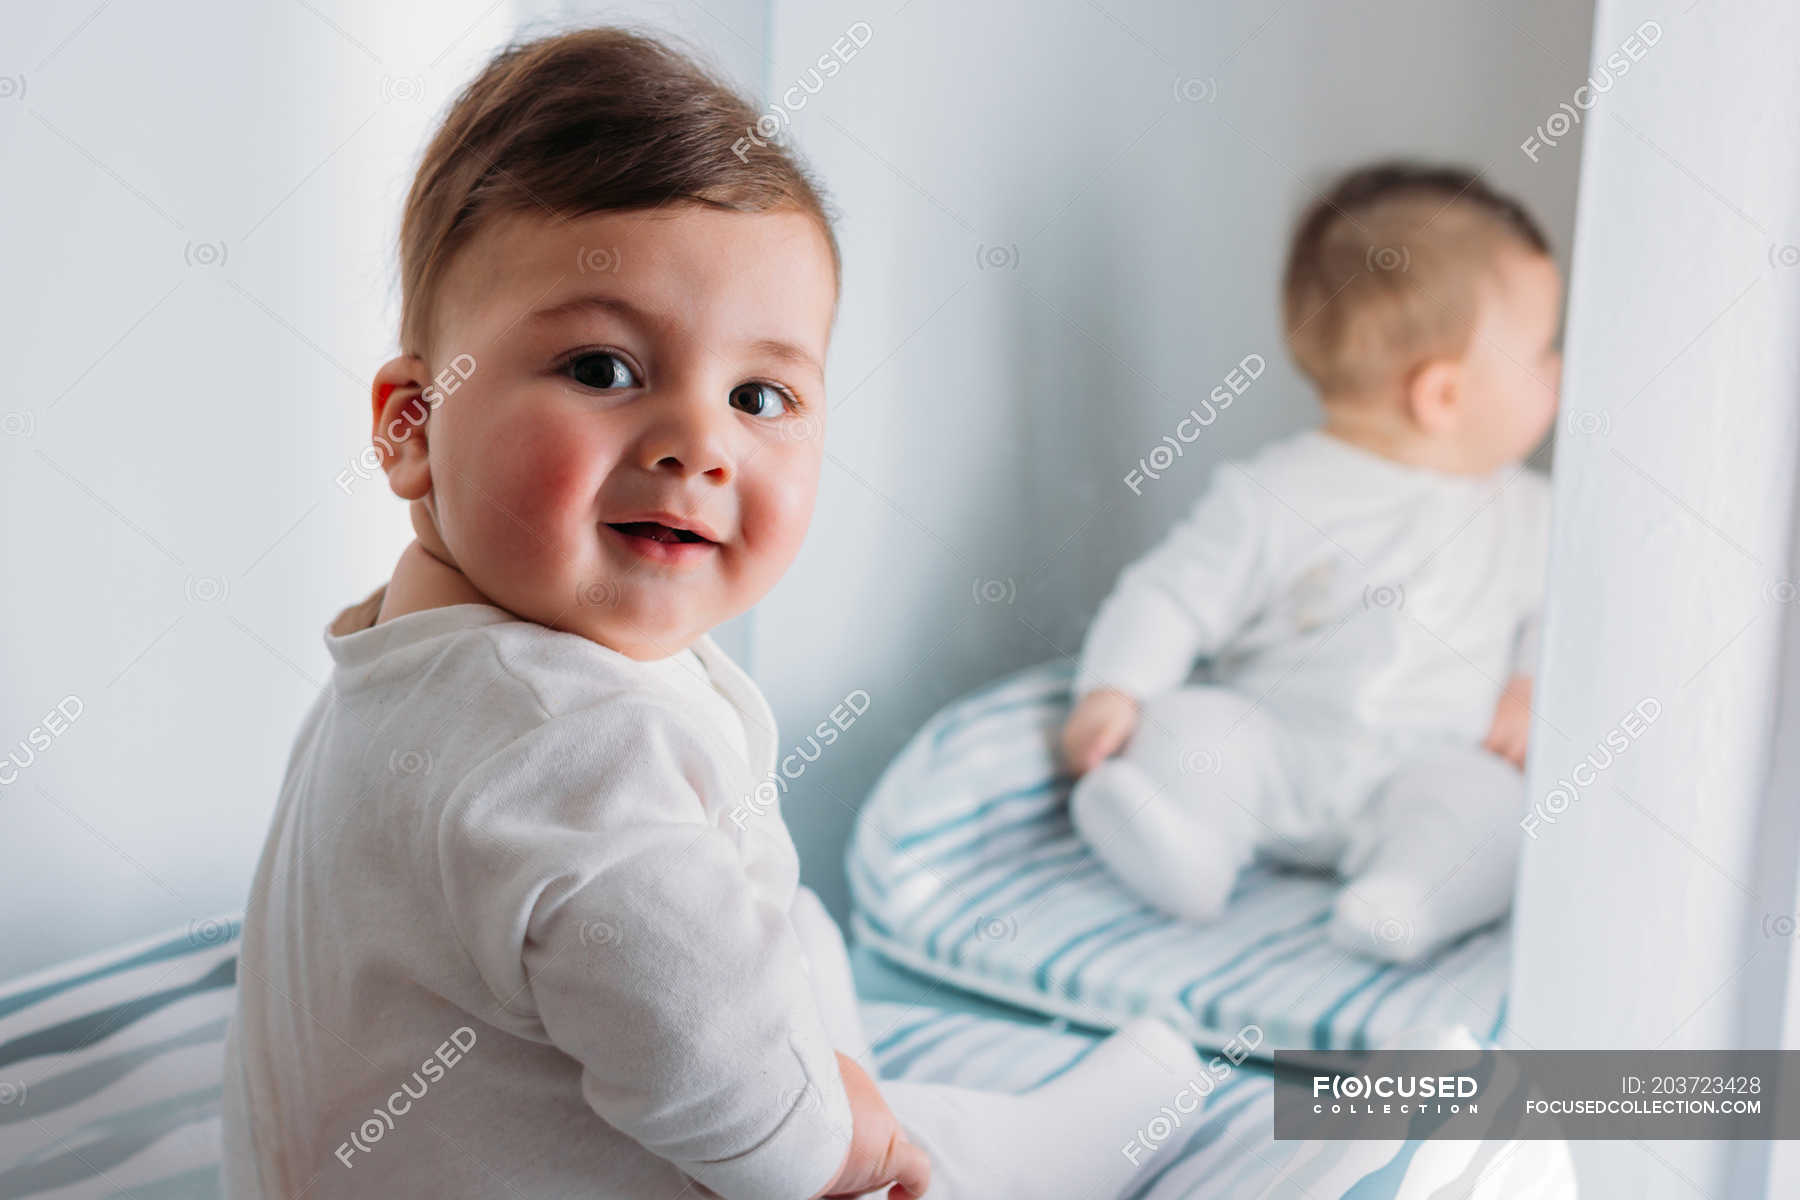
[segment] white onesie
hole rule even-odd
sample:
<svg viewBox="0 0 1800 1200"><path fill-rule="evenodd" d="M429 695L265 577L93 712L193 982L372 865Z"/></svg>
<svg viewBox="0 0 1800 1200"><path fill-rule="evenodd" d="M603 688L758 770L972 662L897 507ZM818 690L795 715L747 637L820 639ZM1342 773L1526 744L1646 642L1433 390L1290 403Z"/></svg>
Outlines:
<svg viewBox="0 0 1800 1200"><path fill-rule="evenodd" d="M1440 859L1501 833L1523 791L1516 771L1478 750L1509 677L1533 674L1548 541L1548 481L1521 466L1478 477L1446 474L1396 463L1322 432L1310 431L1269 445L1246 461L1221 464L1202 499L1156 548L1126 569L1087 634L1076 679L1077 695L1108 686L1141 700L1141 723L1122 756L1089 773L1077 788L1077 824L1129 883L1144 842L1186 840L1153 812L1136 820L1137 834L1122 830L1152 794L1182 799L1205 819L1205 839L1225 879L1194 897L1149 897L1196 920L1216 916L1234 874L1254 850L1355 875L1403 825L1417 825L1418 796L1382 804L1385 792L1427 792L1466 819L1458 836L1437 827L1406 847ZM1429 779L1405 778L1415 764Z"/></svg>
<svg viewBox="0 0 1800 1200"><path fill-rule="evenodd" d="M298 736L247 906L225 1071L223 1183L231 1200L330 1197L811 1197L833 1176L850 1146L850 1110L834 1050L869 1062L841 937L810 891L797 886L797 855L778 808L762 790L777 753L774 720L756 685L705 636L679 655L648 664L481 603L441 607L372 624L381 592L340 614L324 638L335 668ZM1055 1083L1021 1098L897 1083L882 1088L902 1126L937 1159L933 1196L1046 1195L1046 1179L1084 1179L1107 1196L1133 1174L1116 1149L1199 1062L1166 1026L1145 1023L1125 1048L1103 1046Z"/></svg>

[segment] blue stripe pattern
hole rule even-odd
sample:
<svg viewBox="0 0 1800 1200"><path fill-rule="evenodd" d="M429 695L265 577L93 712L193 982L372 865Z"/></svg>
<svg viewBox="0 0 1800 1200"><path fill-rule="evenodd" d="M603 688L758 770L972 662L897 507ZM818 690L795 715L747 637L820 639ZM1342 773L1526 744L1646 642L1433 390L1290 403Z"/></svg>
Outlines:
<svg viewBox="0 0 1800 1200"><path fill-rule="evenodd" d="M235 990L237 925L225 939L173 936L0 989L0 1043L7 1059L0 1080L11 1088L0 1108L0 1197L100 1197L109 1200L217 1200L223 1041ZM1221 1200L1242 1195L1285 1194L1386 1200L1417 1191L1424 1180L1445 1178L1445 1154L1467 1187L1457 1195L1489 1196L1472 1185L1487 1164L1550 1155L1543 1170L1556 1180L1567 1150L1559 1144L1434 1143L1435 1162L1413 1169L1428 1151L1419 1142L1275 1143L1270 1136L1272 1077L1268 1067L1251 1059L1235 1067L1206 1097L1168 1150L1146 1165L1134 1195L1145 1200ZM875 1003L862 1006L864 1028L886 1031L872 1047L880 1077L957 1085L1016 1094L1056 1079L1082 1060L1100 1041L1091 1034L911 1005ZM1133 945L1145 916L1139 911L1114 928L1108 944L1091 928L1085 956L1068 958L1068 980ZM1541 1192L1558 1200L1571 1191Z"/></svg>
<svg viewBox="0 0 1800 1200"><path fill-rule="evenodd" d="M1248 1024L1262 1028L1265 1054L1279 1048L1358 1049L1379 1045L1404 1031L1461 1027L1493 1043L1503 1034L1510 931L1505 923L1474 932L1423 966L1380 965L1344 955L1325 935L1337 883L1322 875L1258 865L1244 873L1223 921L1203 929L1152 912L1085 851L1066 814L1070 781L1057 768L1054 741L1068 707L1073 665L1065 661L1021 671L951 704L926 723L888 766L859 815L847 857L853 902L871 947L904 964L926 960L943 978L977 994L1076 1020L1119 1024L1145 1011L1169 1015L1202 1045L1221 1045Z"/></svg>
<svg viewBox="0 0 1800 1200"><path fill-rule="evenodd" d="M0 991L0 1141L0 1197L64 1196L130 1197L134 1200L217 1200L220 1088L225 1036L235 993L239 921L219 919L28 978Z"/></svg>

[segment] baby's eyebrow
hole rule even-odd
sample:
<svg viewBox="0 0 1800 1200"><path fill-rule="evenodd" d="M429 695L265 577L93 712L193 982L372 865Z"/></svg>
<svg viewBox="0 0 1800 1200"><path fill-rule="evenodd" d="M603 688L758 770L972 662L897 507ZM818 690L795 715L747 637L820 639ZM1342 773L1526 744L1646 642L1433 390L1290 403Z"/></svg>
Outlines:
<svg viewBox="0 0 1800 1200"><path fill-rule="evenodd" d="M533 325L549 324L574 314L595 310L620 317L645 328L654 328L661 324L661 319L621 297L600 293L588 293L575 296L531 313L527 319ZM747 348L751 353L775 358L823 373L823 366L813 354L797 344L776 338L761 338L748 343Z"/></svg>
<svg viewBox="0 0 1800 1200"><path fill-rule="evenodd" d="M757 354L776 358L823 373L823 367L812 354L795 344L777 339L760 339L750 344L749 349Z"/></svg>
<svg viewBox="0 0 1800 1200"><path fill-rule="evenodd" d="M649 314L624 298L598 293L578 295L531 313L527 319L534 324L547 324L571 315L592 310L618 315L641 325L655 325L657 321Z"/></svg>

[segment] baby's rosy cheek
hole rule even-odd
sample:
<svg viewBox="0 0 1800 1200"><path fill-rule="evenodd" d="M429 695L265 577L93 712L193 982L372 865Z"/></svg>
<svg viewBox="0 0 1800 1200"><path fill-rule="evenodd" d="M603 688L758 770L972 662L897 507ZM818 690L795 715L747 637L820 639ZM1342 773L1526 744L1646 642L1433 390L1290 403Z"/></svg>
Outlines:
<svg viewBox="0 0 1800 1200"><path fill-rule="evenodd" d="M783 564L796 552L809 522L816 491L816 475L797 467L792 473L776 478L757 490L754 501L745 512L745 539L752 550Z"/></svg>
<svg viewBox="0 0 1800 1200"><path fill-rule="evenodd" d="M551 538L573 526L588 524L593 515L599 479L594 456L584 452L576 440L537 437L507 447L507 507L532 528Z"/></svg>

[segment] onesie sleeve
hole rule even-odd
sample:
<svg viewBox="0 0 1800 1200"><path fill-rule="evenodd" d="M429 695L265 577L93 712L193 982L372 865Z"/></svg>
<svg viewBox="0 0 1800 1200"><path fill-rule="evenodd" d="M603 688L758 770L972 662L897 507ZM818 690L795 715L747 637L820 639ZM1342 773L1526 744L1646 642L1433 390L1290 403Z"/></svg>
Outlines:
<svg viewBox="0 0 1800 1200"><path fill-rule="evenodd" d="M1197 657L1216 653L1266 600L1266 548L1270 533L1266 499L1235 464L1220 465L1206 494L1154 549L1127 568L1099 610L1085 640L1076 680L1076 696L1104 687L1115 688L1137 699L1175 688L1186 679Z"/></svg>
<svg viewBox="0 0 1800 1200"><path fill-rule="evenodd" d="M830 1181L849 1149L852 1122L841 1076L804 969L800 943L786 913L751 877L739 839L772 836L767 830L711 822L702 796L726 786L697 740L672 714L625 701L553 718L497 753L463 781L438 830L440 869L451 919L496 1000L496 1025L555 1046L580 1064L582 1097L597 1116L728 1200L811 1197Z"/></svg>

